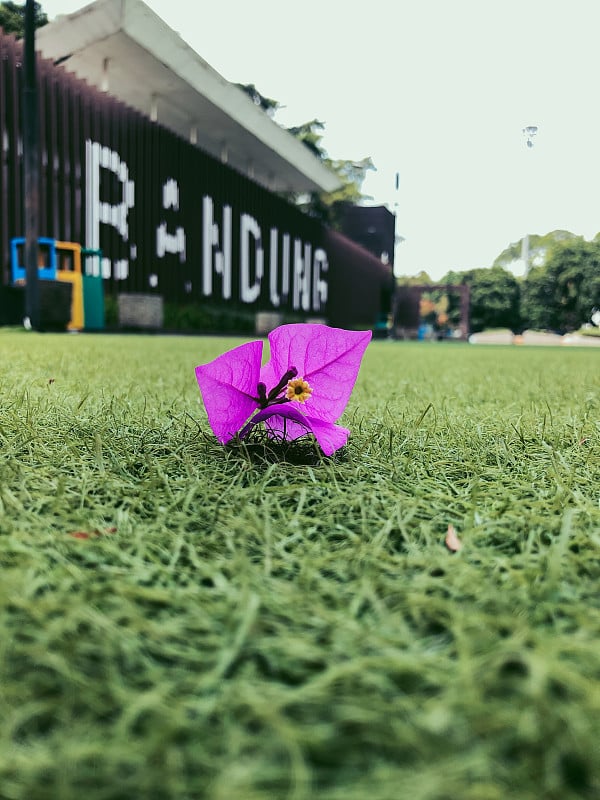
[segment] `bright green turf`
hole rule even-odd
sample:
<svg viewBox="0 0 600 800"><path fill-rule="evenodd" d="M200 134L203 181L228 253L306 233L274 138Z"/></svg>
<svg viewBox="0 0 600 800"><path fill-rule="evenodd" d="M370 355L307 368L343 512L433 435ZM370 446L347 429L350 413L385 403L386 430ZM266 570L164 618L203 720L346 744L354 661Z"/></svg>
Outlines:
<svg viewBox="0 0 600 800"><path fill-rule="evenodd" d="M211 437L192 369L241 340L200 338L44 335L0 331L0 797L4 800L501 800L564 800L600 797L600 356L594 349L480 348L456 344L371 343L344 421L353 431L350 445L331 460L321 459L312 444L290 449L223 448ZM443 537L450 522L465 544L458 555L447 552ZM103 535L80 540L70 534L96 530Z"/></svg>

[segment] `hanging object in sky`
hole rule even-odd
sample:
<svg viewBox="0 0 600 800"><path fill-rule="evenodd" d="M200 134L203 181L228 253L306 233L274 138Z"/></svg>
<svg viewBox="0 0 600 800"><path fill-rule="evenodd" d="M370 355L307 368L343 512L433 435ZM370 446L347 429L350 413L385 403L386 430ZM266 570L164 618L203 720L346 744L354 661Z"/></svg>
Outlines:
<svg viewBox="0 0 600 800"><path fill-rule="evenodd" d="M528 148L532 148L534 144L533 139L536 135L538 131L538 126L533 125L527 126L521 130L526 138L526 144Z"/></svg>

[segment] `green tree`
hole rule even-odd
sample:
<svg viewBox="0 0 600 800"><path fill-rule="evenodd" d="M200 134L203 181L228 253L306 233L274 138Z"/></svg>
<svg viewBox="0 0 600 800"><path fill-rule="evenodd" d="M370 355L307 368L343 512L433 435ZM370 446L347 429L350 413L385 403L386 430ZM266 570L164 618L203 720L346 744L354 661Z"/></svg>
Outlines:
<svg viewBox="0 0 600 800"><path fill-rule="evenodd" d="M554 298L554 288L552 279L546 267L542 265L531 269L522 284L520 309L524 327L537 330L547 330L557 328Z"/></svg>
<svg viewBox="0 0 600 800"><path fill-rule="evenodd" d="M13 33L19 38L24 37L25 19L25 3L19 4L8 1L0 3L0 26L4 29L5 33ZM40 3L34 2L34 23L36 28L42 27L49 22L47 16L43 11Z"/></svg>
<svg viewBox="0 0 600 800"><path fill-rule="evenodd" d="M557 242L561 242L576 239L576 235L568 231L559 229L543 235L529 234L528 238L529 264L532 267L540 266L544 264L548 253ZM493 262L493 266L501 266L507 269L513 262L522 259L523 251L524 237L516 242L509 245Z"/></svg>
<svg viewBox="0 0 600 800"><path fill-rule="evenodd" d="M422 270L414 276L398 276L397 281L397 285L402 286L409 286L430 285L434 283L429 275L426 271Z"/></svg>
<svg viewBox="0 0 600 800"><path fill-rule="evenodd" d="M590 242L578 237L555 243L549 252L544 265L531 270L524 281L521 308L522 315L527 326L536 328L557 330L563 332L577 329L591 318L592 308L600 306L600 237Z"/></svg>
<svg viewBox="0 0 600 800"><path fill-rule="evenodd" d="M452 271L446 274L440 282L452 285L468 285L470 289L470 330L474 332L492 328L508 328L514 331L521 327L520 310L520 285L516 277L501 266L497 265L490 268L482 268L459 272ZM459 315L459 297L449 292L448 318L451 323L457 324Z"/></svg>
<svg viewBox="0 0 600 800"><path fill-rule="evenodd" d="M294 126L287 128L288 132L300 141L318 158L324 162L327 158L327 154L322 144L323 133L325 126L323 122L317 119L313 119L298 126Z"/></svg>
<svg viewBox="0 0 600 800"><path fill-rule="evenodd" d="M288 132L301 142L326 166L337 175L340 181L340 188L330 193L286 193L285 198L300 208L305 213L320 220L334 229L340 229L345 206L349 203L354 205L371 197L362 194L362 185L368 171L376 169L370 157L357 161L330 158L322 143L325 124L316 118L299 125L286 128ZM271 117L282 107L279 102L262 94L254 84L239 84L235 85L242 91L259 107Z"/></svg>
<svg viewBox="0 0 600 800"><path fill-rule="evenodd" d="M322 144L324 125L322 121L314 119L299 126L288 128L288 131L300 141L333 172L337 175L340 181L340 188L330 193L320 192L290 195L287 197L307 214L320 220L334 229L340 229L345 207L349 204L357 204L366 199L371 199L361 191L367 172L376 168L369 157L356 161L330 158Z"/></svg>
<svg viewBox="0 0 600 800"><path fill-rule="evenodd" d="M251 99L253 103L262 109L268 116L273 117L277 111L282 107L276 100L267 97L261 94L254 84L246 84L236 83L235 85Z"/></svg>

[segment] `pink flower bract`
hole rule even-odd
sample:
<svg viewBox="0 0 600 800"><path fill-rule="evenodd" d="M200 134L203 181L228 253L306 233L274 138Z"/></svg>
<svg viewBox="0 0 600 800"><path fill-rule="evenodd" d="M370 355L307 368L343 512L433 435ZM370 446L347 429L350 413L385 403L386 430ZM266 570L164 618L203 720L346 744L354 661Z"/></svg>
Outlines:
<svg viewBox="0 0 600 800"><path fill-rule="evenodd" d="M241 345L223 354L210 363L196 367L196 375L210 425L218 440L225 444L238 434L242 439L258 424L263 423L270 437L289 441L312 432L325 455L330 455L346 443L350 430L335 424L345 409L356 381L362 357L371 338L371 332L350 331L316 324L291 324L279 327L269 334L271 359L261 368L263 342L256 341ZM312 392L306 401L301 403L286 399L285 392L290 376L297 376L310 384Z"/></svg>

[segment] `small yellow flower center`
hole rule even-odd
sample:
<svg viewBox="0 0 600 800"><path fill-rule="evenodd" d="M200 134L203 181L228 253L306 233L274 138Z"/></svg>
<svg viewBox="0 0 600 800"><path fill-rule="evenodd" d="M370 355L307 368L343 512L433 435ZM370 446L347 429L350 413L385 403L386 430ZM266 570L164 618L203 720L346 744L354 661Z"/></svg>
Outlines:
<svg viewBox="0 0 600 800"><path fill-rule="evenodd" d="M313 390L307 382L301 378L296 378L288 382L285 396L289 400L304 403L312 394Z"/></svg>

